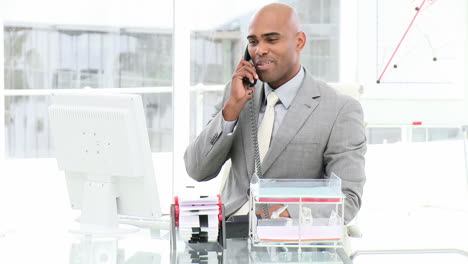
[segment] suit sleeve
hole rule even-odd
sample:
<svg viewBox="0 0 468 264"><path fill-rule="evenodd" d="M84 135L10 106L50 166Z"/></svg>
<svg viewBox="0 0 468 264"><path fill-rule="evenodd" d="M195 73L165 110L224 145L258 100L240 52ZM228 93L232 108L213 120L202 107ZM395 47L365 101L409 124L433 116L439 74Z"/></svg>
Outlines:
<svg viewBox="0 0 468 264"><path fill-rule="evenodd" d="M216 110L208 124L192 143L190 143L185 152L184 157L186 170L190 177L197 181L207 181L217 176L226 160L228 160L232 142L236 132L236 127L232 133L223 133L223 122L222 109L226 100L226 95L230 95L229 84L226 87L222 102L215 106Z"/></svg>
<svg viewBox="0 0 468 264"><path fill-rule="evenodd" d="M342 191L346 197L345 204L345 223L348 223L354 218L361 207L363 188L366 179L365 174L365 160L364 156L366 151L366 138L363 119L363 111L359 101L349 98L340 110L332 129L327 147L324 153L325 173L329 176L332 172L342 179Z"/></svg>

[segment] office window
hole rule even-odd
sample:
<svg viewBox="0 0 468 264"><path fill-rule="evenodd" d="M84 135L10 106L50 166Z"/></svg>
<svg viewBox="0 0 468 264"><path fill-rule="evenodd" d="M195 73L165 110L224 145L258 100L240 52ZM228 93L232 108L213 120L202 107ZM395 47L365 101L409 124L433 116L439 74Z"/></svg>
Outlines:
<svg viewBox="0 0 468 264"><path fill-rule="evenodd" d="M402 132L401 128L397 127L368 127L367 130L368 144L381 144L392 143L401 142L402 140Z"/></svg>
<svg viewBox="0 0 468 264"><path fill-rule="evenodd" d="M47 157L51 157L52 155L47 108L50 103L50 96L9 96L5 98L5 143L6 150L5 156L11 158L24 158Z"/></svg>
<svg viewBox="0 0 468 264"><path fill-rule="evenodd" d="M418 127L412 129L412 135L411 142L415 142L413 143L420 142L426 142L427 140L427 128Z"/></svg>
<svg viewBox="0 0 468 264"><path fill-rule="evenodd" d="M428 128L428 141L436 141L455 140L459 140L463 139L463 136L460 129L458 128Z"/></svg>
<svg viewBox="0 0 468 264"><path fill-rule="evenodd" d="M120 52L118 56L118 65L120 65L120 75L115 76L114 87L147 87L170 86L172 82L172 61L171 57L172 41L172 35L165 33L145 34L147 33L124 33L120 35Z"/></svg>
<svg viewBox="0 0 468 264"><path fill-rule="evenodd" d="M459 140L463 140L463 134L461 129L457 127L423 127L419 128L412 128L412 137L411 142L426 142L436 141Z"/></svg>
<svg viewBox="0 0 468 264"><path fill-rule="evenodd" d="M172 103L172 92L166 92L164 93L159 93L141 94L145 111L145 115L148 131L148 135L152 152L168 152L172 151L173 143L173 131L172 110L173 112Z"/></svg>
<svg viewBox="0 0 468 264"><path fill-rule="evenodd" d="M46 25L39 26L10 24L4 26L5 90L18 91L14 94L7 94L5 101L5 156L9 158L22 158L49 157L53 155L48 126L47 108L50 103L48 94L55 89L108 88L152 88L143 95L152 151L157 152L172 151L172 78L172 32L168 29L152 29L100 28L96 26Z"/></svg>
<svg viewBox="0 0 468 264"><path fill-rule="evenodd" d="M92 27L79 29L64 29L56 30L53 26L42 28L11 26L5 26L4 30L5 58L5 89L67 89L88 87L99 88L146 87L170 86L172 77L172 62L171 58L172 40L172 34L166 31L147 33L126 31L125 29L116 29L112 31L98 31Z"/></svg>

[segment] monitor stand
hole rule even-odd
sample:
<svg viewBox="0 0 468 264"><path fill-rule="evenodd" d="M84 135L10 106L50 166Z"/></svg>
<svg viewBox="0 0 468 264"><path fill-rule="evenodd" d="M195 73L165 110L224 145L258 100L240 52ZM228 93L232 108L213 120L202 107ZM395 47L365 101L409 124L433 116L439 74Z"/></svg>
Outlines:
<svg viewBox="0 0 468 264"><path fill-rule="evenodd" d="M121 224L118 223L117 204L117 196L116 189L111 177L88 177L88 181L86 181L83 187L83 196L81 214L79 220L80 224L79 228L72 228L70 232L83 235L100 236L121 236L136 232L140 229L133 226Z"/></svg>

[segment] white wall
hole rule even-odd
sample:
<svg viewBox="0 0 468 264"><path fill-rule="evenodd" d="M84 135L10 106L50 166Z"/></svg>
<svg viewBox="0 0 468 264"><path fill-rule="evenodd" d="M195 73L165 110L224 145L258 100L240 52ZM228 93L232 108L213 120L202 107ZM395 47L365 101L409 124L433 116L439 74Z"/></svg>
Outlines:
<svg viewBox="0 0 468 264"><path fill-rule="evenodd" d="M340 32L339 55L340 62L339 77L340 82L347 83L352 83L357 81L359 69L356 65L359 58L359 54L358 41L357 37L359 32L358 21L358 0L349 0L345 1L341 1L340 12Z"/></svg>
<svg viewBox="0 0 468 264"><path fill-rule="evenodd" d="M410 125L414 121L421 121L422 125L447 126L459 126L464 124L468 124L468 100L427 100L423 101L419 100L389 100L367 99L360 99L365 113L365 121L370 125Z"/></svg>

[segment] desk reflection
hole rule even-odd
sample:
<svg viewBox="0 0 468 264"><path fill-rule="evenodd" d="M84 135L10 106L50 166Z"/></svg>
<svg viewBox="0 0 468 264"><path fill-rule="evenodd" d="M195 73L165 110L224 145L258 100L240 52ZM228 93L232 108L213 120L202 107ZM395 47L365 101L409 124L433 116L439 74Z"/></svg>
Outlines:
<svg viewBox="0 0 468 264"><path fill-rule="evenodd" d="M79 238L77 242L71 243L70 250L70 264L161 264L161 257L159 254L151 252L141 252L141 251L133 253L127 260L126 257L126 250L122 248L119 248L119 239L113 238L95 238L87 236Z"/></svg>
<svg viewBox="0 0 468 264"><path fill-rule="evenodd" d="M275 247L249 247L249 241L246 239L227 239L227 248L223 250L212 243L201 244L179 243L177 244L185 249L178 249L177 254L171 263L206 263L229 264L248 263L252 264L257 263L310 263L337 264L348 263L343 260L342 249L324 248L301 248Z"/></svg>

